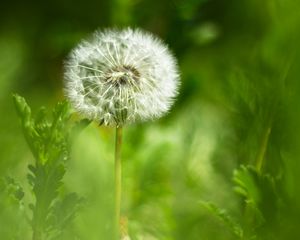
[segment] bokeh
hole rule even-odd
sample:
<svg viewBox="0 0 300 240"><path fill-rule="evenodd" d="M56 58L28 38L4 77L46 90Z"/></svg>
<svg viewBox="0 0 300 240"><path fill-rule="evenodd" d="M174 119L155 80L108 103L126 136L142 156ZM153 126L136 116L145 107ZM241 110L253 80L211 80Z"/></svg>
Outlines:
<svg viewBox="0 0 300 240"><path fill-rule="evenodd" d="M64 0L42 1L22 1L12 0L1 4L0 31L0 177L11 177L24 188L24 206L19 206L16 199L9 198L4 186L0 185L0 239L31 239L31 232L26 216L31 214L27 206L33 199L26 177L28 164L33 162L33 157L25 141L12 98L12 93L18 93L26 98L35 113L42 105L52 109L56 102L63 99L63 63L68 53L82 39L97 29L131 27L143 28L157 35L166 42L177 58L181 76L180 94L169 114L158 121L129 126L124 129L123 166L123 188L122 213L129 236L134 240L175 240L286 239L298 239L300 223L300 145L300 107L300 57L299 53L300 29L299 0L248 0L244 1L230 0L98 0L76 1ZM85 240L110 239L113 210L113 178L114 128L99 127L97 123L92 123L74 139L71 156L64 179L65 188L84 197L85 203L61 239L81 239ZM249 214L249 205L255 213Z"/></svg>

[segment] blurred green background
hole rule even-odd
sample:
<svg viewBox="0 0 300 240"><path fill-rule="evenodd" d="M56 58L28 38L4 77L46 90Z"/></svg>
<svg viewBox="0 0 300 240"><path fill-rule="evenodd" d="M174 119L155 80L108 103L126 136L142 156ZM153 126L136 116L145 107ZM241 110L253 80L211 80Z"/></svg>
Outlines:
<svg viewBox="0 0 300 240"><path fill-rule="evenodd" d="M299 239L300 215L300 147L300 107L300 57L299 53L300 29L299 0L248 0L244 1L230 0L148 0L100 0L72 1L68 0L38 1L10 1L2 2L0 23L0 177L11 176L25 188L26 204L32 201L26 178L28 163L33 163L33 158L25 142L11 96L12 92L24 96L35 111L41 106L52 107L58 100L62 100L63 61L71 49L82 39L95 30L110 27L138 27L152 32L164 39L178 59L181 75L180 94L169 115L158 121L128 126L124 133L123 164L123 190L122 213L127 217L130 239L155 240L173 240L288 239ZM96 123L86 128L75 141L64 181L67 189L76 192L85 197L87 204L77 215L73 225L69 227L63 239L110 239L110 228L112 212L113 186L114 129L98 127ZM18 205L6 196L7 192L2 189L0 193L0 239L30 239L30 229ZM272 182L272 187L266 187L264 177L260 177L252 186L252 180L242 182L245 192L237 191L240 165L253 165L258 175L262 174ZM249 216L245 202L253 202L263 220ZM243 237L239 237L234 228L241 225L244 232ZM257 165L260 158L263 163L261 170Z"/></svg>

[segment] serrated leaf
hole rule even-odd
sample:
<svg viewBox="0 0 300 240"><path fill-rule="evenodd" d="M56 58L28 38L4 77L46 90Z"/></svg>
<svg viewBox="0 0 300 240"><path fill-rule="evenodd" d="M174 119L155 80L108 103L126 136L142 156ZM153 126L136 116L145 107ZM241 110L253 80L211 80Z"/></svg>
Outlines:
<svg viewBox="0 0 300 240"><path fill-rule="evenodd" d="M43 234L48 234L46 230L49 228L56 229L59 227L58 223L63 224L68 220L72 220L74 210L70 207L74 208L78 199L71 195L65 199L61 200L59 195L59 191L63 184L63 180L66 170L66 161L69 155L68 144L71 128L69 121L70 117L68 102L61 102L56 105L52 112L52 118L47 117L47 112L45 108L41 108L35 118L32 117L30 108L23 97L15 95L13 96L17 111L21 121L26 140L35 158L35 164L28 166L28 171L27 178L29 183L32 188L35 199L35 203L28 206L33 211L33 216L31 220L33 231L44 232ZM48 220L50 216L55 216L55 203L59 203L69 210L59 217L66 219L53 222L50 226ZM18 190L16 197L21 197L21 192ZM62 208L59 212L63 212Z"/></svg>
<svg viewBox="0 0 300 240"><path fill-rule="evenodd" d="M210 202L206 202L202 201L199 203L204 207L209 210L211 214L212 214L220 220L224 225L228 227L231 232L238 237L238 238L243 239L244 232L241 226L235 221L233 219L228 213L227 211L221 208Z"/></svg>
<svg viewBox="0 0 300 240"><path fill-rule="evenodd" d="M77 211L82 205L84 201L82 197L81 199L76 193L71 193L67 195L63 198L63 199L56 202L55 203L52 208L52 214L48 221L49 222L49 226L56 226L56 228L60 228L62 231L64 227L70 223L75 215Z"/></svg>
<svg viewBox="0 0 300 240"><path fill-rule="evenodd" d="M241 166L240 168L235 170L233 180L235 184L234 190L238 194L243 198L245 202L248 206L248 210L251 210L257 221L257 226L259 226L269 221L267 220L273 221L275 218L275 214L277 211L277 206L279 199L276 192L274 179L270 175L258 173L254 167L250 166Z"/></svg>
<svg viewBox="0 0 300 240"><path fill-rule="evenodd" d="M16 200L21 204L25 193L24 193L23 189L13 178L6 176L4 179L3 184L4 190L6 190L9 196L14 199Z"/></svg>
<svg viewBox="0 0 300 240"><path fill-rule="evenodd" d="M260 201L260 193L258 189L257 188L255 180L253 177L255 174L255 170L254 168L250 166L246 167L242 165L239 169L235 169L234 171L234 175L233 180L236 185L235 184L234 190L239 194L244 197L249 201L258 202Z"/></svg>

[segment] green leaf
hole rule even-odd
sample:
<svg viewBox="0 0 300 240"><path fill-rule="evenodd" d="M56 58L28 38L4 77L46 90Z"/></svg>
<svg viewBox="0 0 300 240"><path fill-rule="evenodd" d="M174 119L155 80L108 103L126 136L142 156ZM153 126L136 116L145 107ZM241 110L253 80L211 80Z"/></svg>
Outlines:
<svg viewBox="0 0 300 240"><path fill-rule="evenodd" d="M21 204L25 194L22 187L12 178L7 176L3 179L4 190L7 192L9 196L16 200Z"/></svg>
<svg viewBox="0 0 300 240"><path fill-rule="evenodd" d="M256 185L255 178L254 178L256 170L252 167L250 166L246 167L242 165L239 169L235 169L234 171L234 175L233 180L235 184L234 191L243 197L249 202L259 203L261 197L260 194L259 190Z"/></svg>
<svg viewBox="0 0 300 240"><path fill-rule="evenodd" d="M214 204L213 203L201 201L200 204L207 209L208 209L211 214L219 219L224 225L228 227L231 232L236 236L241 239L243 239L244 232L241 226L230 216L226 210L220 208Z"/></svg>
<svg viewBox="0 0 300 240"><path fill-rule="evenodd" d="M28 166L28 172L27 176L28 182L32 189L36 201L28 207L34 212L31 221L33 232L39 235L41 234L49 238L51 234L48 230L51 229L51 232L57 232L62 231L64 227L73 219L80 203L81 199L75 194L70 194L63 198L59 195L60 190L63 185L63 178L66 172L66 163L69 157L69 145L71 133L75 127L82 128L87 124L85 120L79 124L71 124L70 119L71 116L68 103L66 101L57 103L52 112L52 117L47 117L47 110L43 107L39 110L35 117L32 117L31 110L24 98L14 94L13 97L26 140L32 152L35 159L35 163ZM23 193L17 190L16 197L21 198ZM50 219L56 219L51 222Z"/></svg>
<svg viewBox="0 0 300 240"><path fill-rule="evenodd" d="M276 186L274 178L267 174L262 174L258 173L254 167L250 166L242 166L235 170L233 180L235 184L234 190L238 194L243 198L248 208L252 213L255 217L257 226L259 226L265 223L269 223L273 222L276 218L276 213L278 209L278 205L280 200L278 195L276 191Z"/></svg>
<svg viewBox="0 0 300 240"><path fill-rule="evenodd" d="M52 212L47 221L49 227L49 231L58 231L58 234L62 232L67 225L73 220L77 212L82 206L84 202L84 199L79 197L76 193L71 193L67 195L62 199L55 202L52 207Z"/></svg>

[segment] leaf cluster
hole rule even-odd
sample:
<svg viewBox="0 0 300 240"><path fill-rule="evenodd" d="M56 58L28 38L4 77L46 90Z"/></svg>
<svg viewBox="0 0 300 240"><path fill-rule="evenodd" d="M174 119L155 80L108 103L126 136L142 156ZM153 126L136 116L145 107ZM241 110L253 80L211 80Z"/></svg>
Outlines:
<svg viewBox="0 0 300 240"><path fill-rule="evenodd" d="M82 199L75 193L64 194L63 190L63 178L66 172L66 164L69 157L69 140L72 133L79 125L71 126L70 121L71 116L67 102L61 102L56 105L52 112L52 116L49 121L45 108L41 108L35 117L32 116L30 108L24 98L14 94L13 98L21 123L26 141L35 159L34 164L29 164L27 178L36 202L29 204L32 214L30 221L33 232L33 239L57 239L62 233L64 229L73 219L76 212L82 203Z"/></svg>
<svg viewBox="0 0 300 240"><path fill-rule="evenodd" d="M237 239L271 239L276 236L269 236L271 232L267 230L275 226L279 226L280 222L279 212L281 204L280 197L278 193L278 180L267 174L261 174L252 166L243 166L243 165L236 169L235 169L233 174L234 190L240 198L243 204L241 206L239 219L243 219L240 223L226 210L221 208L210 202L201 202L202 206L209 210L210 213L218 219L235 235Z"/></svg>

